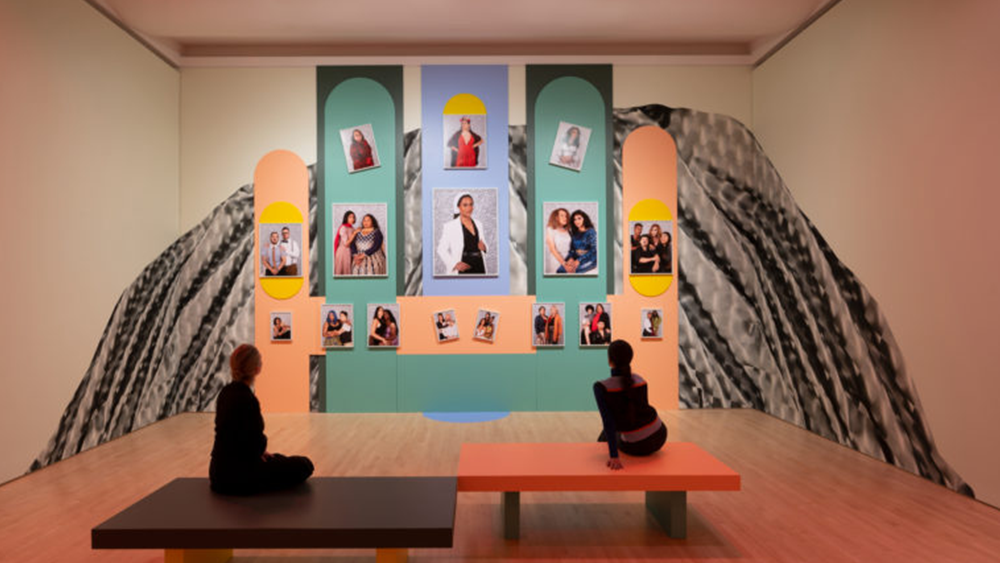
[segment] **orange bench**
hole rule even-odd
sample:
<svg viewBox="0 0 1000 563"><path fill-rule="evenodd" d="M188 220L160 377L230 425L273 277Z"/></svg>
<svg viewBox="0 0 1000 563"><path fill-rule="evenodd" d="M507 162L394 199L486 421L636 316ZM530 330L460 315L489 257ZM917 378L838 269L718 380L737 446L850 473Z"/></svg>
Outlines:
<svg viewBox="0 0 1000 563"><path fill-rule="evenodd" d="M502 492L501 508L504 524L504 538L519 539L520 491L645 491L647 508L671 538L686 538L686 491L736 491L740 489L740 475L693 443L670 442L660 452L648 457L623 456L624 470L613 471L606 467L608 456L607 445L602 443L516 443L462 444L458 471L458 492Z"/></svg>

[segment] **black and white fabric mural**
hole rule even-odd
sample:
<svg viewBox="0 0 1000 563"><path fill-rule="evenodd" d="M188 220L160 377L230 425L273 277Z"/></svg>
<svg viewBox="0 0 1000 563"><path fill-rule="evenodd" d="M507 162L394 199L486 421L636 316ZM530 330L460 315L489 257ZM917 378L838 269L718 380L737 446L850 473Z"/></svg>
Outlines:
<svg viewBox="0 0 1000 563"><path fill-rule="evenodd" d="M616 201L614 221L620 221L622 142L633 129L648 125L662 127L674 137L678 148L679 374L681 407L755 408L971 496L972 490L939 454L889 327L875 300L834 253L798 206L750 131L736 120L720 115L653 105L614 112ZM253 339L253 219L252 186L244 186L153 262L120 298L89 368L47 447L31 465L34 470L179 412L212 410L215 396L228 379L227 356L236 344ZM511 294L527 293L527 183L525 126L510 127ZM407 133L404 141L405 247L404 294L421 295L420 130ZM315 167L310 167L311 294L319 295ZM311 370L312 408L322 410L322 385L315 361ZM619 270L622 245L620 230L615 229L617 260L612 262Z"/></svg>

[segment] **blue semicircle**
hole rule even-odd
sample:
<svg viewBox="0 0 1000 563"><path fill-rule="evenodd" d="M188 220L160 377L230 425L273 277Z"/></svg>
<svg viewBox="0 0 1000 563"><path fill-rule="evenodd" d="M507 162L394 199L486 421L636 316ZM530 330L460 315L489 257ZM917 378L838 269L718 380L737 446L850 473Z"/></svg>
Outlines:
<svg viewBox="0 0 1000 563"><path fill-rule="evenodd" d="M427 418L436 421L458 423L466 423L485 422L502 419L510 414L509 412L426 412L422 414Z"/></svg>

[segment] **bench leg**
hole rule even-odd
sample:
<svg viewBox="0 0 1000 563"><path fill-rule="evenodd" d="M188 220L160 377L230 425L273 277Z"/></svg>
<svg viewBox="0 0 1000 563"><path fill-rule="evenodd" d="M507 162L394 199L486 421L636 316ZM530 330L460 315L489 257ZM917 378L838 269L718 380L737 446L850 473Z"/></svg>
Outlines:
<svg viewBox="0 0 1000 563"><path fill-rule="evenodd" d="M405 548L376 548L376 563L407 563L408 559L408 550Z"/></svg>
<svg viewBox="0 0 1000 563"><path fill-rule="evenodd" d="M666 532L669 537L677 539L686 539L686 491L646 491L646 507Z"/></svg>
<svg viewBox="0 0 1000 563"><path fill-rule="evenodd" d="M224 563L230 560L233 556L233 549L166 549L164 559L165 563Z"/></svg>
<svg viewBox="0 0 1000 563"><path fill-rule="evenodd" d="M519 540L520 492L502 492L501 509L503 522L504 534L504 538L510 540Z"/></svg>

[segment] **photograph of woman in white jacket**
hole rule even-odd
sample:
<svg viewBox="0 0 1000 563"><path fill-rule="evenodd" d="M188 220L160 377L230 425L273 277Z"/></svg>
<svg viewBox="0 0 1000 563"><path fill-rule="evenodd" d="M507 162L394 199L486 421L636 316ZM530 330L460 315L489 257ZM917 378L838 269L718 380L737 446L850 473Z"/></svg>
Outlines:
<svg viewBox="0 0 1000 563"><path fill-rule="evenodd" d="M493 250L487 243L496 232L494 212L493 223L485 225L481 220L476 218L476 196L487 195L480 193L473 194L473 190L461 193L453 200L451 218L441 225L436 246L435 276L479 276L496 275L495 271L488 271L486 257ZM479 192L488 192L492 190L475 190ZM435 212L435 218L442 214ZM484 230L484 226L489 230L489 234Z"/></svg>

